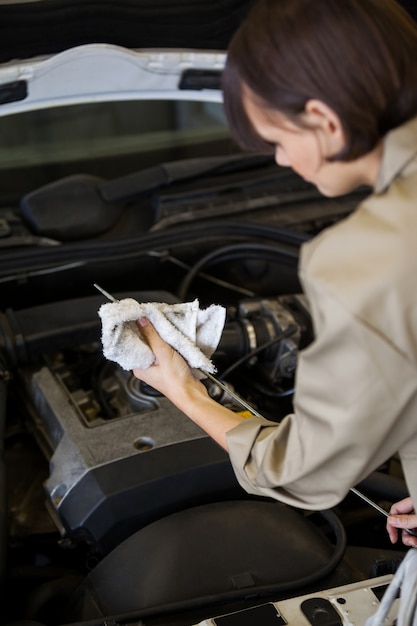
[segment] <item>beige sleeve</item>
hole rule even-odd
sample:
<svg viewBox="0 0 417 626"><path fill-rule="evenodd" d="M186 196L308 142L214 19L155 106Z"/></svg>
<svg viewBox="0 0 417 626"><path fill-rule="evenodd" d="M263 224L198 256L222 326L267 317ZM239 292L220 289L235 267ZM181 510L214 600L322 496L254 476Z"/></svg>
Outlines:
<svg viewBox="0 0 417 626"><path fill-rule="evenodd" d="M330 294L320 293L320 311L315 312L319 331L316 340L300 354L297 375L294 414L288 415L280 424L253 417L227 433L227 443L231 461L240 484L247 492L274 498L295 506L308 509L322 509L334 506L345 496L351 486L355 485L389 458L416 432L416 419L410 419L410 405L417 411L417 378L414 366L389 341L367 325L356 319Z"/></svg>

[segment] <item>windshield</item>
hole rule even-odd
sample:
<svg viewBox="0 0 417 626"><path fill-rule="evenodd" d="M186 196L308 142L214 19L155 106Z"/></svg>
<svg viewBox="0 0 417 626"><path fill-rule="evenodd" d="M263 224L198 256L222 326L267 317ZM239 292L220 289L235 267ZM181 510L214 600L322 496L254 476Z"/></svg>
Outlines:
<svg viewBox="0 0 417 626"><path fill-rule="evenodd" d="M157 164L181 159L228 154L237 150L231 139L225 122L222 104L214 102L172 101L123 101L50 108L22 113L0 118L0 138L2 149L0 153L0 181L3 204L17 201L23 194L62 177L78 173L86 173L110 179Z"/></svg>

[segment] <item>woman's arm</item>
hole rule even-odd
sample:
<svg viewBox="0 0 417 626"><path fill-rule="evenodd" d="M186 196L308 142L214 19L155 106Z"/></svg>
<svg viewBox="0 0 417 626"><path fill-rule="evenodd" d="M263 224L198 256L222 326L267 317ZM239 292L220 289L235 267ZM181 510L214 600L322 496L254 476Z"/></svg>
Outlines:
<svg viewBox="0 0 417 626"><path fill-rule="evenodd" d="M228 452L238 481L247 492L276 499L291 505L311 509L321 509L335 506L346 494L351 486L356 484L398 450L414 434L415 426L404 407L409 397L395 381L405 376L413 390L417 386L412 365L383 337L356 318L336 298L322 290L320 300L324 309L319 313L323 329L313 343L300 353L297 369L297 390L294 404L295 412L288 415L279 423L257 417L245 419L210 398L204 386L193 375L186 362L159 337L153 326L143 319L137 324L156 357L156 363L146 370L134 370L135 375L163 394ZM413 378L407 370L412 369Z"/></svg>
<svg viewBox="0 0 417 626"><path fill-rule="evenodd" d="M145 318L141 318L138 322L138 326L156 358L156 363L149 368L144 370L136 369L132 371L136 377L157 390L169 399L182 411L221 446L227 450L226 433L243 421L242 417L211 399L204 385L192 375L190 368L183 358L166 343L160 337L150 322Z"/></svg>

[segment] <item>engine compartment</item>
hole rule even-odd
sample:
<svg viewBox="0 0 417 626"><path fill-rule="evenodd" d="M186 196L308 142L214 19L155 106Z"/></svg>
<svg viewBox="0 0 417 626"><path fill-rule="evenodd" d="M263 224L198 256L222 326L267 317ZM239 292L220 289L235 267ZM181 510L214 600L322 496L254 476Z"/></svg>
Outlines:
<svg viewBox="0 0 417 626"><path fill-rule="evenodd" d="M5 518L5 621L34 620L42 624L105 623L192 624L218 609L247 607L266 597L285 597L392 572L404 552L388 544L383 519L350 495L335 511L314 514L284 509L280 532L273 531L277 505L247 496L238 485L226 454L163 397L102 357L98 308L105 301L92 286L97 282L118 298L133 297L140 301L173 303L198 298L202 306L218 303L226 307L227 319L222 338L213 358L219 379L265 417L279 422L291 409L296 377L297 354L313 339L307 303L301 293L296 272L301 243L350 213L361 194L337 200L320 199L294 175L273 171L269 160L242 161L206 173L201 180L179 181L163 193L173 199L168 221L160 222L160 190L129 198L118 220L103 233L46 246L12 246L4 250L0 322L5 474L7 478L7 514ZM395 458L361 486L384 507L404 495L404 485ZM234 410L243 408L213 381L206 381L210 395ZM29 232L31 227L19 211L3 210L7 222ZM310 536L314 554L294 549ZM167 552L178 542L179 550L167 570ZM198 587L199 571L207 571L208 589ZM247 517L235 546L230 534ZM190 208L194 196L201 195L201 212ZM105 585L113 578L114 597L110 600ZM254 578L260 552L264 556L261 570ZM243 210L242 188L236 185L243 177L246 187ZM158 544L167 546L163 555L156 558ZM266 555L266 537L276 548ZM274 507L263 514L257 513L266 503ZM130 604L131 597L142 598L142 604ZM182 588L174 573L188 581ZM292 574L288 570L289 561L298 565ZM286 555L277 568L276 554ZM222 570L224 558L231 569ZM187 529L185 538L177 529Z"/></svg>

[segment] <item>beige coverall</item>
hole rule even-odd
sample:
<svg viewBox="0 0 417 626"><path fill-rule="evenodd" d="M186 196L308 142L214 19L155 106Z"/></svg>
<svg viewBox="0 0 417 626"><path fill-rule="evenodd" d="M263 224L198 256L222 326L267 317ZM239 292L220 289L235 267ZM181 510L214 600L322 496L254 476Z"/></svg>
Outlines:
<svg viewBox="0 0 417 626"><path fill-rule="evenodd" d="M280 424L255 417L228 431L227 442L233 467L240 483L247 492L275 498L291 505L309 509L321 509L334 506L347 494L348 490L399 451L410 494L417 508L417 117L413 120L389 133L385 139L383 159L374 191L348 218L324 231L312 241L303 246L300 262L300 279L311 306L315 339L299 356L293 414L286 416Z"/></svg>

